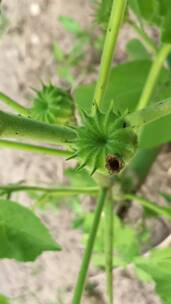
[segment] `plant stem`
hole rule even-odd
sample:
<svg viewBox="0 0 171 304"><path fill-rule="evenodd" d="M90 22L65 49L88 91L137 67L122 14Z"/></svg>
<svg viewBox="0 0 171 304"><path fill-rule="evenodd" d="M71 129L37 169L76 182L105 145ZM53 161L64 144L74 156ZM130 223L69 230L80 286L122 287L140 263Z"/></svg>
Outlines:
<svg viewBox="0 0 171 304"><path fill-rule="evenodd" d="M135 22L131 20L128 20L127 22L134 30L143 41L148 50L152 52L154 54L156 54L158 49L155 43L154 42L147 34L144 30L135 24Z"/></svg>
<svg viewBox="0 0 171 304"><path fill-rule="evenodd" d="M64 196L62 195L68 196L82 194L97 195L99 191L99 188L97 187L84 187L80 188L70 187L49 188L45 187L29 186L25 185L15 184L14 185L0 186L0 191L9 192L30 192L28 191L43 192L52 193L60 196Z"/></svg>
<svg viewBox="0 0 171 304"><path fill-rule="evenodd" d="M105 248L106 266L107 286L108 302L109 304L113 304L113 203L111 198L107 200L106 199L105 210Z"/></svg>
<svg viewBox="0 0 171 304"><path fill-rule="evenodd" d="M146 199L143 197L142 197L135 195L128 194L126 195L125 196L127 200L131 200L131 201L133 200L140 203L142 205L146 208L147 208L153 211L161 216L165 217L170 220L171 220L170 207L165 207L157 205L156 203Z"/></svg>
<svg viewBox="0 0 171 304"><path fill-rule="evenodd" d="M171 98L168 98L168 99L158 102L147 107L145 109L133 112L127 115L127 118L131 125L136 128L141 128L150 123L161 118L170 114L171 114Z"/></svg>
<svg viewBox="0 0 171 304"><path fill-rule="evenodd" d="M141 96L139 102L138 107L137 109L139 110L145 108L147 104L152 96L154 89L154 88L159 77L160 72L165 61L168 55L171 50L171 44L166 44L164 45L163 45L157 54L152 65L151 69L149 74L145 85Z"/></svg>
<svg viewBox="0 0 171 304"><path fill-rule="evenodd" d="M94 106L97 105L99 106L102 103L106 88L109 74L113 57L114 52L119 32L126 8L127 0L114 0L113 2L112 9L107 29L107 31L104 44L103 52L101 60L99 75L95 91L93 102L93 112L95 108Z"/></svg>
<svg viewBox="0 0 171 304"><path fill-rule="evenodd" d="M19 104L11 98L4 94L5 93L0 92L0 100L4 102L7 105L16 111L16 112L25 116L28 116L29 114L29 109L28 109L23 106Z"/></svg>
<svg viewBox="0 0 171 304"><path fill-rule="evenodd" d="M105 188L104 187L101 191L97 207L96 207L94 219L92 227L90 233L88 241L83 258L80 270L78 277L76 286L73 297L72 304L80 304L84 288L88 270L89 265L92 254L93 249L97 233L98 228L100 221L101 215L105 201L107 194L107 189Z"/></svg>
<svg viewBox="0 0 171 304"><path fill-rule="evenodd" d="M72 152L65 150L58 149L54 148L46 147L35 145L24 143L22 143L14 141L4 140L0 140L0 147L3 148L19 150L31 152L35 153L50 154L48 155L62 156L67 157L67 158L72 155Z"/></svg>
<svg viewBox="0 0 171 304"><path fill-rule="evenodd" d="M64 144L68 144L72 142L76 137L76 131L73 129L68 127L46 124L48 123L39 122L31 119L25 118L0 111L0 133L1 137L23 138L25 139L38 140L43 141L47 143Z"/></svg>

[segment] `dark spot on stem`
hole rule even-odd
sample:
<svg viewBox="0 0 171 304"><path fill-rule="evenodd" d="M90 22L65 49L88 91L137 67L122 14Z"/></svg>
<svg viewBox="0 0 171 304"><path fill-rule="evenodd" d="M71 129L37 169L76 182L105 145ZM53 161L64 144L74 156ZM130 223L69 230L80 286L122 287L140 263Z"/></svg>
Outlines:
<svg viewBox="0 0 171 304"><path fill-rule="evenodd" d="M114 155L108 155L106 158L106 167L109 172L111 175L114 174L119 173L123 167L123 162L118 156Z"/></svg>

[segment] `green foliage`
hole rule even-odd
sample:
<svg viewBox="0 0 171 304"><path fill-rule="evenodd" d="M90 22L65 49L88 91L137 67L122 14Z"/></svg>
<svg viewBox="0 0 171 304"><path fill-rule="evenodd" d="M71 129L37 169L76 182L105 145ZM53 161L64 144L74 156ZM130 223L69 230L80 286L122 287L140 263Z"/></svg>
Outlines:
<svg viewBox="0 0 171 304"><path fill-rule="evenodd" d="M170 205L171 203L171 195L167 194L168 193L161 192L160 195L166 200L164 201Z"/></svg>
<svg viewBox="0 0 171 304"><path fill-rule="evenodd" d="M147 274L146 278L153 280L154 280L156 286L156 290L164 304L171 304L170 289L171 271L170 273L171 263L171 249L169 248L166 248L162 249L155 249L151 251L149 256L147 257L140 257L135 260L135 264L137 268L142 270Z"/></svg>
<svg viewBox="0 0 171 304"><path fill-rule="evenodd" d="M113 266L116 267L121 266L125 266L133 261L137 257L139 256L141 247L143 242L144 231L142 234L141 230L137 231L133 228L125 224L114 214L113 235L114 233L113 244L114 253ZM93 257L93 262L97 267L104 268L105 266L104 243L105 245L105 221L103 216L102 218L95 243ZM92 224L94 216L94 212L87 212L87 214L82 206L81 210L73 209L75 214L74 225L75 228L81 228L83 232L83 244L85 245L87 242L88 236L91 229Z"/></svg>
<svg viewBox="0 0 171 304"><path fill-rule="evenodd" d="M159 5L158 0L143 0L145 1L137 0L129 0L129 4L130 6L133 10L136 15L143 18L149 22L157 24L160 20L160 16Z"/></svg>
<svg viewBox="0 0 171 304"><path fill-rule="evenodd" d="M96 0L94 6L95 4L95 19L97 23L102 25L104 28L108 25L107 24L109 18L112 6L112 2L114 1L110 0Z"/></svg>
<svg viewBox="0 0 171 304"><path fill-rule="evenodd" d="M147 60L149 59L149 55L146 49L139 39L131 39L133 40L129 40L126 47L128 56L130 60Z"/></svg>
<svg viewBox="0 0 171 304"><path fill-rule="evenodd" d="M30 111L30 114L34 119L50 123L62 124L71 123L74 121L74 107L72 98L70 93L59 88L51 84L47 84L49 85L43 85L42 89L39 91L34 91L36 92L36 96L34 98L33 102L33 106Z"/></svg>
<svg viewBox="0 0 171 304"><path fill-rule="evenodd" d="M63 25L66 30L76 35L78 35L82 34L82 29L80 25L77 21L72 18L68 16L60 16L58 20L59 20L62 25Z"/></svg>
<svg viewBox="0 0 171 304"><path fill-rule="evenodd" d="M118 261L120 266L122 261L122 265L126 265L134 260L134 258L140 254L140 238L138 238L138 234L135 229L123 224L119 219L119 218L115 216L114 221L114 253L116 256L116 258L114 258L114 262L115 266L119 266L117 265Z"/></svg>
<svg viewBox="0 0 171 304"><path fill-rule="evenodd" d="M114 106L115 110L120 110L118 111L124 112L125 110L132 111L134 110L137 104L139 99L145 82L151 66L151 62L148 60L137 60L129 62L123 63L112 68L105 97L104 99L103 108L105 111L109 107L111 100L114 100ZM90 85L82 85L77 88L74 93L75 98L78 108L85 111L90 112L92 99L93 99L93 95L95 87L94 83ZM138 72L141 71L141 73Z"/></svg>
<svg viewBox="0 0 171 304"><path fill-rule="evenodd" d="M151 200L145 199L145 198L134 195L131 195L130 197L131 201L133 199L143 205L143 206L151 211L152 211L153 216L154 214L158 214L156 215L164 217L166 218L170 220L171 220L171 209L170 207L166 207L160 206L155 203L150 201ZM129 196L128 197L129 199Z"/></svg>
<svg viewBox="0 0 171 304"><path fill-rule="evenodd" d="M112 69L110 77L106 94L104 99L103 108L105 110L109 107L109 103L113 98L114 102L114 106L115 110L119 110L123 113L126 109L131 112L135 110L142 92L145 83L150 69L151 63L149 60L135 60L130 62L121 64L117 66ZM169 115L156 121L151 123L145 127L141 135L139 144L140 148L151 148L159 145L163 143L168 142L171 138L171 115ZM75 99L77 103L79 109L89 112L90 111L91 103L95 86L94 83L90 85L84 85L77 88L74 93ZM151 102L156 102L162 99L169 97L171 92L170 81L170 73L166 69L162 69Z"/></svg>
<svg viewBox="0 0 171 304"><path fill-rule="evenodd" d="M10 304L9 300L3 295L0 294L0 304Z"/></svg>
<svg viewBox="0 0 171 304"><path fill-rule="evenodd" d="M77 170L77 166L76 168L67 168L65 171L65 175L69 180L69 184L74 187L96 186L97 184L95 180L91 177L87 171L83 167L81 170Z"/></svg>
<svg viewBox="0 0 171 304"><path fill-rule="evenodd" d="M44 251L50 250L55 251L60 250L60 246L53 240L48 231L46 227L40 222L39 218L34 215L32 211L22 206L17 203L6 200L0 200L0 243L4 245L0 247L0 258L4 258L15 259L19 261L33 261Z"/></svg>
<svg viewBox="0 0 171 304"><path fill-rule="evenodd" d="M138 31L144 43L136 39L129 41L126 49L128 57L131 61L127 61L113 68L107 83L111 60L119 29L119 24L111 22L105 45L105 59L100 68L100 92L105 93L104 100L98 99L99 108L96 104L92 115L92 103L95 87L95 83L78 87L74 94L77 107L79 111L76 122L74 113L75 108L70 93L50 84L44 85L40 91L36 91L33 105L31 109L27 109L2 93L1 98L5 103L24 116L31 115L30 119L1 112L1 135L16 137L17 136L56 143L67 145L69 150L65 152L70 154L72 149L77 160L80 164L76 173L72 168L65 171L71 185L81 188L97 184L88 173L98 172L103 184L99 201L96 211L86 212L73 190L74 197L62 201L71 203L71 208L75 214L74 227L82 228L83 234L83 244L88 243L80 274L76 291L76 299L73 303L80 303L81 294L86 276L98 225L101 217L100 225L95 243L93 260L96 266L105 267L104 245L105 229L104 217L101 213L106 197L114 194L116 187L116 180L121 183L124 176L123 170L137 151L137 134L128 121L131 112L135 112L139 105L139 101L150 78L150 73L153 60L144 46L151 42L155 53L157 47L145 31L144 20L148 25L157 26L160 30L160 48L163 43L171 43L171 31L170 27L171 9L171 0L129 0L125 19L131 24L129 11L130 7L139 20ZM0 258L9 258L21 261L32 261L44 251L49 250L56 251L60 250L60 246L54 241L46 228L34 214L28 209L8 200L12 192L1 191L0 210ZM156 289L165 304L171 304L169 284L170 279L171 253L170 248L162 250L152 250L149 256L140 257L142 246L148 240L149 234L143 222L135 224L136 229L131 227L120 220L118 216L114 215L113 233L114 237L110 244L114 249L114 267L123 266L134 263L139 274L145 280L154 280L156 284ZM100 39L93 26L89 31L82 28L80 24L71 17L61 16L58 20L62 25L73 37L73 43L70 49L63 51L57 41L53 47L58 70L58 75L65 84L75 87L76 81L74 74L76 67L81 77L81 69L84 74L94 69L94 65L86 63L86 67L82 69L81 65L90 49L87 47L93 45L92 49L97 60L98 54L102 47L104 36L100 31ZM171 139L171 114L150 124L141 131L138 149L155 147ZM162 194L168 206L160 206L147 199L134 195L124 195L118 188L119 195L125 199L138 201L145 209L145 218L149 216L160 216L171 220L171 210L170 206L171 198L168 194ZM163 107L161 101L171 96L171 86L169 64L160 70L160 77L155 82L155 90L151 84L151 100L146 101L153 103L158 102ZM111 9L113 14L113 0L95 0L95 17L105 30ZM36 196L32 194L37 200L34 207L41 203L49 200L52 205L60 202L55 195L47 193ZM121 170L123 174L119 178L106 176L120 173ZM0 304L7 304L8 300L0 296ZM125 12L118 5L119 16L123 16ZM33 119L57 125L53 126L34 121ZM115 30L115 37L110 38L109 32ZM141 164L141 171L145 171L148 166ZM65 125L74 124L72 128L61 126L61 124ZM167 61L170 65L170 55ZM119 204L115 201L117 210ZM107 194L106 184L109 188ZM68 192L64 189L62 194Z"/></svg>
<svg viewBox="0 0 171 304"><path fill-rule="evenodd" d="M83 69L82 63L86 58L87 54L87 50L92 52L95 57L99 57L99 50L101 50L103 45L103 36L99 36L95 31L94 26L89 31L85 29L74 19L70 17L66 16L60 16L59 21L65 29L71 35L73 40L72 47L67 50L63 50L59 43L56 41L53 46L54 55L57 65L57 72L58 76L61 80L63 82L68 86L75 86L76 84L75 74L75 70L78 69L80 75L82 72L85 76L91 68L91 66L87 65Z"/></svg>
<svg viewBox="0 0 171 304"><path fill-rule="evenodd" d="M166 43L171 43L170 19L171 17L171 2L168 0L142 0L144 1L138 0L129 0L130 7L131 7L136 15L143 18L145 20L151 24L159 27L161 34L161 42Z"/></svg>
<svg viewBox="0 0 171 304"><path fill-rule="evenodd" d="M116 174L122 170L130 159L134 156L137 146L137 137L135 132L130 126L126 120L125 115L121 115L118 113L114 113L113 110L109 110L106 114L102 112L97 108L95 114L89 115L84 112L83 115L83 125L78 130L78 137L76 141L76 151L73 157L78 157L81 161L80 169L85 166L90 169L91 176L96 170L106 175L111 174Z"/></svg>

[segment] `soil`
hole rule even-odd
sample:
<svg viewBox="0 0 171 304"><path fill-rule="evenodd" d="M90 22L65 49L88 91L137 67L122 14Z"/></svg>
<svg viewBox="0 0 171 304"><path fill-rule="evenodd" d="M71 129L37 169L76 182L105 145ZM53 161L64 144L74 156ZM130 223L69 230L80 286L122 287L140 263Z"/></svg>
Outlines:
<svg viewBox="0 0 171 304"><path fill-rule="evenodd" d="M58 21L59 15L68 15L73 17L85 27L89 27L93 15L88 1L78 0L3 0L2 4L9 20L9 27L0 42L0 89L23 104L29 105L29 98L32 93L31 88L39 88L41 80L46 81L50 79L55 83L59 83L56 71L56 66L52 52L52 44L55 40L60 41L63 48L70 48L72 44L71 35L67 34ZM23 303L28 304L67 304L71 303L71 295L77 276L83 251L81 244L81 233L72 227L73 214L65 205L60 208L46 211L37 211L38 214L51 231L53 236L61 245L64 249L59 253L45 253L33 263L19 263L9 260L0 260L0 293L10 296L12 304ZM52 185L65 183L64 173L65 161L58 158L0 149L0 184L20 182L24 180L31 184L47 184ZM143 284L136 279L132 269L116 269L114 286L115 292L115 304L159 304L160 302L154 290L154 286ZM159 201L159 196L155 194L162 191L169 192L171 180L171 152L165 149L159 156L146 183L141 190L149 198ZM105 286L103 273L91 268L89 274L89 280L97 283L96 292L91 296L85 295L83 304L104 304L108 302L103 298ZM156 221L155 225L150 223L153 232L152 242L156 244L169 234L170 227L167 222ZM121 34L119 47L117 53L117 60L121 61L124 55L123 49L126 41L132 33L125 29ZM14 195L13 199L17 200L26 206L31 206L33 201L23 193ZM129 220L134 220L141 216L141 209L135 205L129 212Z"/></svg>

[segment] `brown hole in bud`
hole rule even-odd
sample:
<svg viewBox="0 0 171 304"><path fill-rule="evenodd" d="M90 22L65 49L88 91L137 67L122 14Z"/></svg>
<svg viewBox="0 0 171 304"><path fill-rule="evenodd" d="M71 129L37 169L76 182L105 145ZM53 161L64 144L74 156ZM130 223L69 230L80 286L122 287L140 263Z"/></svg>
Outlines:
<svg viewBox="0 0 171 304"><path fill-rule="evenodd" d="M106 158L106 167L110 174L112 174L119 173L123 167L123 162L118 156L114 155L108 155Z"/></svg>

